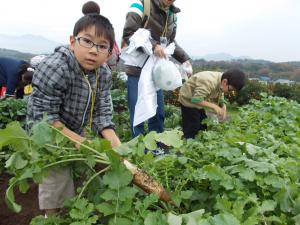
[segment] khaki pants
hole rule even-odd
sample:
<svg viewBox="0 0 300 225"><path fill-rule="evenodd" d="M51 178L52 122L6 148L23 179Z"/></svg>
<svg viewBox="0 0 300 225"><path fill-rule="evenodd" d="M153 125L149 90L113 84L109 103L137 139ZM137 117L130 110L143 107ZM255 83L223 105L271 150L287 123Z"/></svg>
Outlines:
<svg viewBox="0 0 300 225"><path fill-rule="evenodd" d="M74 186L73 180L71 174L71 169L68 167L62 167L58 168L55 168L50 170L49 175L43 179L43 181L39 186L39 206L41 210L50 209L62 208L63 204L66 199L71 198L75 195Z"/></svg>

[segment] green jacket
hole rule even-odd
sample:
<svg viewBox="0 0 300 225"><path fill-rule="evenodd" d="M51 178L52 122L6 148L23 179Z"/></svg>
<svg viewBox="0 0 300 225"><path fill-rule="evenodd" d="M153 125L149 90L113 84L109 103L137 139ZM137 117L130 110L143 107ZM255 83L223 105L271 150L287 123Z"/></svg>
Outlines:
<svg viewBox="0 0 300 225"><path fill-rule="evenodd" d="M219 104L223 103L224 99L223 91L221 89L221 78L223 73L219 72L208 71L204 71L195 74L188 79L183 85L180 90L179 95L179 102L183 105L187 107L196 108L200 109L203 108L197 104L203 101L213 102L214 103Z"/></svg>

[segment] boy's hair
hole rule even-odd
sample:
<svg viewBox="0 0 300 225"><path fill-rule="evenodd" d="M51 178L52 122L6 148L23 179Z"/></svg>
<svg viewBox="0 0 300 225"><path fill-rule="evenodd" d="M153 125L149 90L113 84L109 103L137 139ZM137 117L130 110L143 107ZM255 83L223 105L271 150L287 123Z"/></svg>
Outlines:
<svg viewBox="0 0 300 225"><path fill-rule="evenodd" d="M242 89L246 82L247 78L245 74L245 73L238 69L232 69L223 73L221 80L226 79L227 79L228 83L228 85L230 85L238 91Z"/></svg>
<svg viewBox="0 0 300 225"><path fill-rule="evenodd" d="M74 26L73 35L75 37L77 36L79 32L85 30L91 26L95 26L96 34L98 36L102 36L108 40L109 40L110 46L110 53L112 49L114 44L115 36L113 27L109 20L105 17L99 14L100 12L100 8L97 3L91 1L84 4L82 10L84 16L79 19Z"/></svg>
<svg viewBox="0 0 300 225"><path fill-rule="evenodd" d="M100 9L99 5L95 2L93 1L89 1L85 3L82 8L82 12L85 16L87 14L92 14L92 13L96 14L100 14Z"/></svg>

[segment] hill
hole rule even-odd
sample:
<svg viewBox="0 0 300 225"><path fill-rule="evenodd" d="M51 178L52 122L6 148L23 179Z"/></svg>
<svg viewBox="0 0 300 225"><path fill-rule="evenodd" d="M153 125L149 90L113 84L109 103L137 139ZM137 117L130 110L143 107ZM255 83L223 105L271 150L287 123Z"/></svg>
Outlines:
<svg viewBox="0 0 300 225"><path fill-rule="evenodd" d="M22 60L29 61L34 55L35 57L35 54L19 52L20 51L12 50L8 49L0 48L0 57L5 57L14 58Z"/></svg>
<svg viewBox="0 0 300 225"><path fill-rule="evenodd" d="M199 57L192 57L196 60L199 59L203 59L207 61L228 61L244 59L251 59L250 57L246 56L242 56L236 57L231 55L227 53L223 53L223 52L221 53L217 53L209 54Z"/></svg>
<svg viewBox="0 0 300 225"><path fill-rule="evenodd" d="M62 44L51 40L49 40L41 36L32 35L12 36L0 34L0 48L12 49L13 50L29 53L36 54L47 54L53 52L54 48Z"/></svg>
<svg viewBox="0 0 300 225"><path fill-rule="evenodd" d="M292 62L276 63L268 61L262 60L257 60L243 59L227 61L207 61L202 59L200 60L194 60L193 63L194 72L209 70L225 71L231 68L238 68L246 72L250 77L257 78L261 76L267 76L274 80L282 78L283 79L287 79L296 81L300 81L300 62Z"/></svg>

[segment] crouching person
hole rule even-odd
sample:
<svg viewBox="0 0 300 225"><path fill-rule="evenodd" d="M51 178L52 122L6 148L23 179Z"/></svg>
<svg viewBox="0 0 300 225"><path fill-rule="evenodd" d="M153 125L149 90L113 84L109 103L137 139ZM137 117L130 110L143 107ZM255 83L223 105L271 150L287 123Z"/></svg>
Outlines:
<svg viewBox="0 0 300 225"><path fill-rule="evenodd" d="M242 71L235 69L229 70L224 73L220 72L206 71L197 73L190 77L183 85L180 90L179 95L179 102L181 103L182 121L182 128L185 138L194 138L198 131L206 129L206 125L202 122L207 117L205 112L205 108L212 109L217 115L223 119L226 117L226 106L224 103L224 93L227 93L231 91L239 91L245 85L246 79L246 75Z"/></svg>

